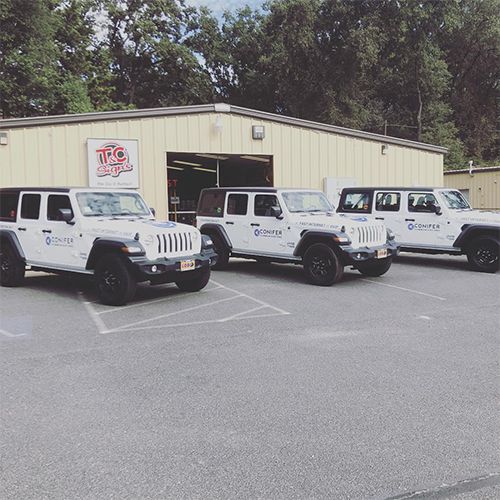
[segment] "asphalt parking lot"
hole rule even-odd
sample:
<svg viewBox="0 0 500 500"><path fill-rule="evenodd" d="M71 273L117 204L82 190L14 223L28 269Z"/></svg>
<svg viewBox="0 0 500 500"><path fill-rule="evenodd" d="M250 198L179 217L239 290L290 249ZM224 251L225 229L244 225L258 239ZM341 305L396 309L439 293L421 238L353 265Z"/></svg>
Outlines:
<svg viewBox="0 0 500 500"><path fill-rule="evenodd" d="M227 271L213 273L211 283L199 294L180 293L174 285L140 288L137 300L120 309L99 305L87 280L30 273L23 288L0 290L2 465L1 498L393 498L500 498L499 415L500 276L470 272L463 258L405 255L381 278L364 278L355 271L346 272L344 281L328 289L305 284L300 267L233 261Z"/></svg>

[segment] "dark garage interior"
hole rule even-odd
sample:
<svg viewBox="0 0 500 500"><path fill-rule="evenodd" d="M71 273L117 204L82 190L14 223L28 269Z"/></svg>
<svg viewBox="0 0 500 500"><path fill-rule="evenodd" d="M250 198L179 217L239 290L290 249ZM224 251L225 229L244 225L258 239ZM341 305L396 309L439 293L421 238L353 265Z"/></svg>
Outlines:
<svg viewBox="0 0 500 500"><path fill-rule="evenodd" d="M244 154L238 155L202 153L167 152L167 174L169 205L169 219L178 222L194 224L196 207L201 190L210 187L216 187L273 186L273 167L272 156Z"/></svg>

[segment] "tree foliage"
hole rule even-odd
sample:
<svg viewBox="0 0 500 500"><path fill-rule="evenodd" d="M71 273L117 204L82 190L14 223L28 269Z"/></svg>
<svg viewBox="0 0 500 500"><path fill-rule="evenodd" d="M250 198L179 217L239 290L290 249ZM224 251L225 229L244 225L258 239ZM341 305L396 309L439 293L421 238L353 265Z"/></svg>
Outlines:
<svg viewBox="0 0 500 500"><path fill-rule="evenodd" d="M0 110L3 117L10 117L191 104L219 101L380 133L387 127L388 134L447 146L450 151L445 160L452 167L464 166L469 158L478 163L498 160L498 89L500 61L500 0L270 0L261 12L247 7L216 19L206 7L196 9L179 0L1 0L0 5Z"/></svg>

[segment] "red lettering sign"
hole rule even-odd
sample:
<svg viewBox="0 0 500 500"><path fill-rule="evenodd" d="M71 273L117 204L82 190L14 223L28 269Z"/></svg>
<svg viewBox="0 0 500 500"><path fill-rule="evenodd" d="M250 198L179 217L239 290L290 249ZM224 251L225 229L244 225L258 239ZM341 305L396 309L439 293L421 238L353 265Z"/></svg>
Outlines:
<svg viewBox="0 0 500 500"><path fill-rule="evenodd" d="M128 151L121 145L114 143L108 143L96 149L97 163L98 163L96 171L98 177L110 176L117 177L123 172L132 171L134 167L129 161Z"/></svg>

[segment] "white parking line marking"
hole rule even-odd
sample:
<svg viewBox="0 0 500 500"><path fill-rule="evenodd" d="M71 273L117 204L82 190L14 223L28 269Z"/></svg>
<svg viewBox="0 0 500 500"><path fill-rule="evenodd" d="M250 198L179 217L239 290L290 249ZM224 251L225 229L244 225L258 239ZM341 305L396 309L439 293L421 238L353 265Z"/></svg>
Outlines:
<svg viewBox="0 0 500 500"><path fill-rule="evenodd" d="M223 285L213 280L212 281L213 283L225 289L234 293L240 294L240 295L258 303L262 305L263 306L270 308L280 313L281 314L286 315L290 314L290 313L279 308L271 305L263 301L250 296L241 292L239 292L233 289Z"/></svg>
<svg viewBox="0 0 500 500"><path fill-rule="evenodd" d="M219 303L225 302L242 296L244 295L236 295L231 297L217 300L212 302L199 305L188 308L175 311L162 315L135 322L113 329L117 331L124 329L128 329L137 325L162 319L175 315L182 314L188 312L205 307L209 307Z"/></svg>
<svg viewBox="0 0 500 500"><path fill-rule="evenodd" d="M85 301L83 297L83 292L78 292L79 297L83 304L85 308L94 322L100 334L104 334L110 331L102 320L98 315L91 305L91 302Z"/></svg>
<svg viewBox="0 0 500 500"><path fill-rule="evenodd" d="M235 294L229 297L160 315L120 326L112 328L107 327L100 315L109 312L120 312L128 308L151 304L165 301L169 301L175 298L184 298L187 294L181 294L174 297L170 296L143 302L132 304L128 306L96 311L92 305L96 302L90 301L85 301L83 292L79 292L79 297L90 316L94 322L100 334L118 333L129 331L135 331L185 326L191 326L212 323L223 323L234 320L269 317L290 314L290 313L256 298L250 296L211 280L210 283L216 286L203 291L207 292L222 289ZM147 323L190 312L199 309L213 306L217 304L233 300L239 298L245 298L259 305L227 317L218 319L159 325L144 325ZM271 309L273 312L269 314L250 314L264 309Z"/></svg>
<svg viewBox="0 0 500 500"><path fill-rule="evenodd" d="M444 301L448 300L446 298L426 293L415 290L388 284L366 279L361 279L361 282L362 281L382 286L393 288L412 293L436 299L443 301Z"/></svg>
<svg viewBox="0 0 500 500"><path fill-rule="evenodd" d="M260 310L266 307L267 306L260 305L259 306L239 313L237 313L228 317L217 320L220 322L226 322L230 320L234 319L240 316L243 316L248 313L254 312L258 310Z"/></svg>
<svg viewBox="0 0 500 500"><path fill-rule="evenodd" d="M0 329L0 334L10 338L14 338L23 336L27 335L25 333L15 334L2 329Z"/></svg>
<svg viewBox="0 0 500 500"><path fill-rule="evenodd" d="M200 325L219 323L225 322L225 319L218 319L214 320L205 320L192 322L158 325L146 326L130 328L117 328L103 333L107 334L127 332L135 332L143 330L163 329L175 327L180 327ZM239 316L230 319L232 320L241 320L257 318L271 317L282 316L282 314L276 313L270 313L272 314L267 314L244 316ZM242 314L250 312L246 311Z"/></svg>
<svg viewBox="0 0 500 500"><path fill-rule="evenodd" d="M421 315L417 317L420 319L430 320L432 319L428 316L424 315Z"/></svg>
<svg viewBox="0 0 500 500"><path fill-rule="evenodd" d="M96 312L98 315L115 312L120 312L126 309L152 304L160 302L169 301L180 298L184 298L186 294L178 294L178 295L159 298L137 303L119 307L119 308L114 307ZM223 287L218 286L213 288L208 289L204 289L201 293L205 293L217 290Z"/></svg>

